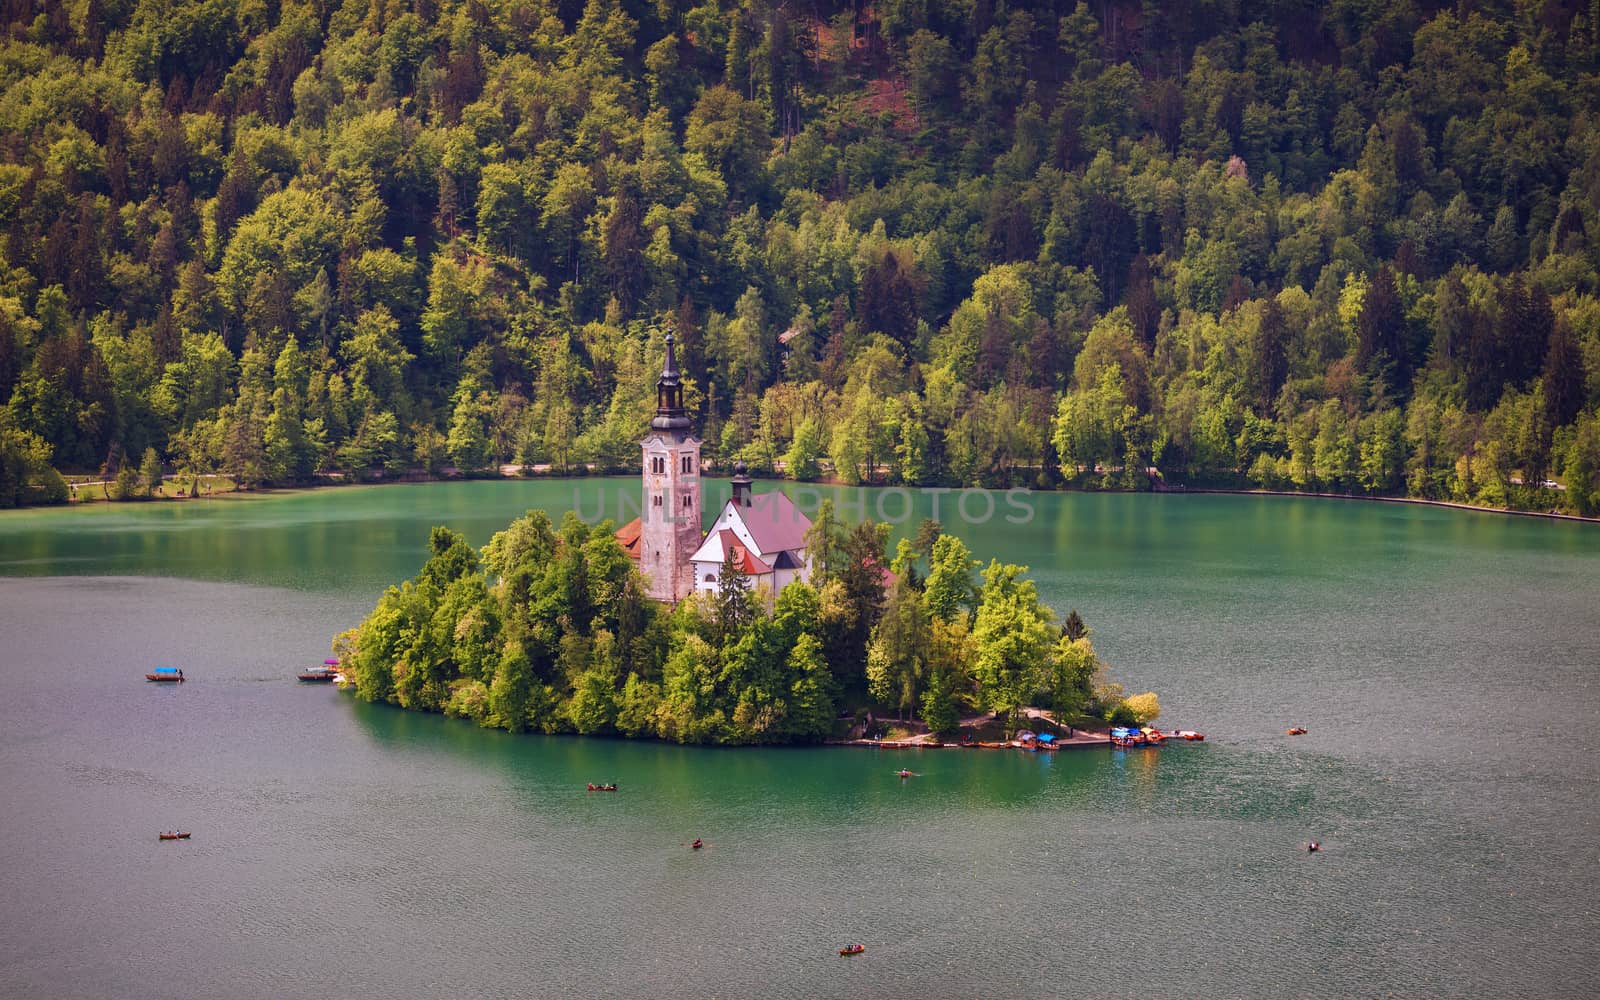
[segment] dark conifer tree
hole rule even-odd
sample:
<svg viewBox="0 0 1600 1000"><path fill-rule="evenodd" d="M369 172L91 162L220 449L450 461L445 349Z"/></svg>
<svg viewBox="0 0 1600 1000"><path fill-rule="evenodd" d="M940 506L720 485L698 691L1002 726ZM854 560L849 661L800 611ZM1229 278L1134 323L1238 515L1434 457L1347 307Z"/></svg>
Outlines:
<svg viewBox="0 0 1600 1000"><path fill-rule="evenodd" d="M0 399L10 400L13 388L22 369L22 360L12 321L6 311L0 309Z"/></svg>
<svg viewBox="0 0 1600 1000"><path fill-rule="evenodd" d="M712 604L712 623L718 647L726 648L736 640L751 619L754 610L751 598L749 578L733 546L727 546L719 571L716 595Z"/></svg>
<svg viewBox="0 0 1600 1000"><path fill-rule="evenodd" d="M1357 364L1363 371L1377 373L1392 366L1392 373L1386 373L1386 379L1391 386L1409 385L1412 359L1409 347L1409 334L1401 300L1395 284L1393 271L1387 266L1380 268L1369 285L1357 323Z"/></svg>
<svg viewBox="0 0 1600 1000"><path fill-rule="evenodd" d="M1268 297L1263 307L1254 342L1254 355L1251 371L1254 381L1255 402L1258 414L1267 416L1288 377L1288 350L1289 332L1282 311L1275 298Z"/></svg>
<svg viewBox="0 0 1600 1000"><path fill-rule="evenodd" d="M1062 634L1073 641L1081 639L1088 635L1088 629L1076 608L1072 608L1069 613L1062 627Z"/></svg>
<svg viewBox="0 0 1600 1000"><path fill-rule="evenodd" d="M841 295L835 298L830 314L828 338L820 368L820 373L825 384L834 389L841 388L846 374L847 348L846 340L849 311L849 302L847 296Z"/></svg>
<svg viewBox="0 0 1600 1000"><path fill-rule="evenodd" d="M1570 424L1583 409L1585 389L1583 359L1576 339L1568 323L1563 320L1554 324L1543 368L1543 380L1546 424L1551 430Z"/></svg>
<svg viewBox="0 0 1600 1000"><path fill-rule="evenodd" d="M1155 295L1153 281L1147 258L1144 254L1138 254L1130 264L1125 302L1134 333L1148 354L1153 350L1155 337L1160 317L1160 307Z"/></svg>
<svg viewBox="0 0 1600 1000"><path fill-rule="evenodd" d="M899 345L909 358L916 334L917 309L921 288L914 272L903 265L895 251L890 249L866 268L862 278L857 310L866 331L884 333Z"/></svg>
<svg viewBox="0 0 1600 1000"><path fill-rule="evenodd" d="M1500 315L1499 334L1502 361L1506 382L1517 387L1524 386L1539 374L1550 340L1553 318L1548 296L1537 286L1530 288L1520 272L1502 284L1498 298Z"/></svg>
<svg viewBox="0 0 1600 1000"><path fill-rule="evenodd" d="M256 182L242 147L236 145L227 171L218 189L215 208L217 239L225 243L237 222L254 210L256 202Z"/></svg>
<svg viewBox="0 0 1600 1000"><path fill-rule="evenodd" d="M677 343L677 356L682 369L691 376L703 383L706 377L706 366L703 336L695 304L687 295L680 299L673 318L672 327Z"/></svg>

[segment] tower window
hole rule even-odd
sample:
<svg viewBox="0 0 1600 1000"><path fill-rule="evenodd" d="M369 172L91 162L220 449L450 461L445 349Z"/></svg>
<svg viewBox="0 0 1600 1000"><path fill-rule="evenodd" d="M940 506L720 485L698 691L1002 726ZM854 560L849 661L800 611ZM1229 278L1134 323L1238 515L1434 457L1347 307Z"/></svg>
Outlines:
<svg viewBox="0 0 1600 1000"><path fill-rule="evenodd" d="M684 455L682 458L682 473L692 473L692 458L688 455Z"/></svg>
<svg viewBox="0 0 1600 1000"><path fill-rule="evenodd" d="M682 506L685 508L692 508L693 504L693 499L692 495L687 494L682 497Z"/></svg>
<svg viewBox="0 0 1600 1000"><path fill-rule="evenodd" d="M658 474L664 474L665 468L665 459L659 456L656 456L651 458L651 472Z"/></svg>
<svg viewBox="0 0 1600 1000"><path fill-rule="evenodd" d="M661 494L657 494L652 496L652 507L663 507L663 499Z"/></svg>

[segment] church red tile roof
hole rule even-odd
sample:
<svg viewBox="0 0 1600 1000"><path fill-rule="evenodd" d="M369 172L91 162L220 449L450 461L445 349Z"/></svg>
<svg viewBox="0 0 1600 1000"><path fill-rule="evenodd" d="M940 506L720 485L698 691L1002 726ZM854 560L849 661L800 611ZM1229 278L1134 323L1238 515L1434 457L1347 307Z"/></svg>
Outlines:
<svg viewBox="0 0 1600 1000"><path fill-rule="evenodd" d="M718 534L725 560L727 551L732 551L736 561L747 575L757 575L770 573L772 568L741 542L731 529L722 529Z"/></svg>
<svg viewBox="0 0 1600 1000"><path fill-rule="evenodd" d="M613 535L630 558L636 561L641 558L641 518L636 518L616 531Z"/></svg>

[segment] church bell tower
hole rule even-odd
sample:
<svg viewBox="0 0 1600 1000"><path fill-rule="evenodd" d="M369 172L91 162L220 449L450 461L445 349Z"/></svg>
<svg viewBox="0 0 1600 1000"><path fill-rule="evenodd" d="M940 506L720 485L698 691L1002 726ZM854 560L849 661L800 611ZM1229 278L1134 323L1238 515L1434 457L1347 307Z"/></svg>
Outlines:
<svg viewBox="0 0 1600 1000"><path fill-rule="evenodd" d="M667 333L665 362L657 383L658 406L647 436L641 443L643 454L643 492L640 522L640 571L647 580L647 595L661 602L676 603L694 590L694 570L689 558L701 544L700 453L701 440L691 433L691 423L684 407L682 377L677 367L673 334Z"/></svg>

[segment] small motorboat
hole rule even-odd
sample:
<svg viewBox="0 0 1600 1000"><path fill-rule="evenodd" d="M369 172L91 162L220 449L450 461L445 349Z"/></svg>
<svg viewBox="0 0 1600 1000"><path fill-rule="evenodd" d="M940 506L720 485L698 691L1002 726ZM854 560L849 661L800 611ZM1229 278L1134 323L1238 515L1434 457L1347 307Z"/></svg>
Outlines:
<svg viewBox="0 0 1600 1000"><path fill-rule="evenodd" d="M897 772L898 777L905 779L914 776L914 772L907 769L902 769Z"/></svg>
<svg viewBox="0 0 1600 1000"><path fill-rule="evenodd" d="M311 668L304 672L297 674L297 680L309 683L332 683L338 676L337 672L325 666Z"/></svg>
<svg viewBox="0 0 1600 1000"><path fill-rule="evenodd" d="M1292 736L1303 735L1309 731L1304 727L1295 726L1297 727L1292 727L1287 730L1287 734Z"/></svg>
<svg viewBox="0 0 1600 1000"><path fill-rule="evenodd" d="M838 953L842 956L856 955L864 952L865 948L864 944L856 943L840 948Z"/></svg>
<svg viewBox="0 0 1600 1000"><path fill-rule="evenodd" d="M168 831L170 832L161 832L158 836L158 840L183 840L190 839L191 835L189 832Z"/></svg>
<svg viewBox="0 0 1600 1000"><path fill-rule="evenodd" d="M1311 841L1308 845L1308 853L1314 853L1319 852L1320 848L1319 842Z"/></svg>
<svg viewBox="0 0 1600 1000"><path fill-rule="evenodd" d="M690 846L694 850L699 850L704 846L702 839L696 838Z"/></svg>
<svg viewBox="0 0 1600 1000"><path fill-rule="evenodd" d="M1202 741L1205 739L1204 734L1198 732L1187 730L1177 730L1175 734L1186 740L1195 741Z"/></svg>
<svg viewBox="0 0 1600 1000"><path fill-rule="evenodd" d="M607 784L601 784L587 783L587 791L613 792L617 791L617 786L615 783Z"/></svg>
<svg viewBox="0 0 1600 1000"><path fill-rule="evenodd" d="M162 683L182 683L185 679L181 669L170 667L156 667L154 671L145 675L148 681Z"/></svg>

